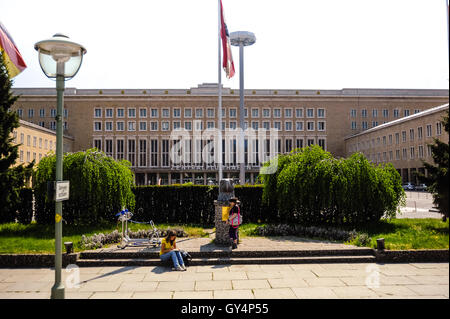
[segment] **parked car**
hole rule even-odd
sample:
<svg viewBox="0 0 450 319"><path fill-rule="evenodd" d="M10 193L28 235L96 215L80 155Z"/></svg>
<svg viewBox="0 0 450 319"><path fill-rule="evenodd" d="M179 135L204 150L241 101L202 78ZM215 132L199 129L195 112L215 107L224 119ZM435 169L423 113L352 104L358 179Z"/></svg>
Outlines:
<svg viewBox="0 0 450 319"><path fill-rule="evenodd" d="M415 188L414 184L410 183L406 183L408 184L405 184L402 186L404 190L414 190Z"/></svg>
<svg viewBox="0 0 450 319"><path fill-rule="evenodd" d="M415 189L415 190L420 191L426 191L427 189L427 188L426 184L420 184L416 186Z"/></svg>

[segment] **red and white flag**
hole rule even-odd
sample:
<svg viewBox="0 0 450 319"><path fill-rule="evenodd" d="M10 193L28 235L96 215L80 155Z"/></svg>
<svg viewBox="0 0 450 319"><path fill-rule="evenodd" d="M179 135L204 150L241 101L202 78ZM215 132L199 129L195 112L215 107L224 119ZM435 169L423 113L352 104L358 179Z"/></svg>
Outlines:
<svg viewBox="0 0 450 319"><path fill-rule="evenodd" d="M229 34L226 23L225 22L223 11L222 0L220 0L220 7L221 11L220 14L221 20L220 35L222 40L223 56L223 60L222 64L227 76L227 78L230 78L234 76L235 72L234 64L232 56L231 47L229 36Z"/></svg>

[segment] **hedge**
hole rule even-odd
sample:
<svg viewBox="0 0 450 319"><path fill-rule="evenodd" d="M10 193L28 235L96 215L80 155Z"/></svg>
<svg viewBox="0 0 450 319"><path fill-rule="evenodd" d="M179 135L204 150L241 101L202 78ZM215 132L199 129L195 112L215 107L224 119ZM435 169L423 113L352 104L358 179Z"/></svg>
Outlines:
<svg viewBox="0 0 450 319"><path fill-rule="evenodd" d="M17 207L17 218L18 222L23 224L27 224L31 223L33 214L33 190L30 188L22 188L19 193L19 197L21 200Z"/></svg>

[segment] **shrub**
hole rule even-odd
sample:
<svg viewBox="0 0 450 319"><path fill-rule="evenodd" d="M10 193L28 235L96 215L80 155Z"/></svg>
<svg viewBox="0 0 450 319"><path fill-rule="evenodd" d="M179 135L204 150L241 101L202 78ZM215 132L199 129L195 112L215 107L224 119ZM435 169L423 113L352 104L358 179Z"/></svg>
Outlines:
<svg viewBox="0 0 450 319"><path fill-rule="evenodd" d="M63 202L63 217L68 223L80 225L90 225L100 223L104 221L110 222L115 219L115 215L123 206L132 211L136 202L132 190L134 176L130 168L130 163L126 161L117 161L95 149L90 149L85 152L69 153L64 155L63 166L63 178L70 181L70 199ZM42 158L37 168L34 185L36 205L36 222L43 224L54 224L54 202L47 197L47 181L55 181L55 171L56 155Z"/></svg>
<svg viewBox="0 0 450 319"><path fill-rule="evenodd" d="M289 154L278 156L278 169L276 174L261 176L264 183L263 200L266 204L278 207L281 220L293 223L312 224L357 224L377 221L384 215L395 217L398 206L405 203L405 193L401 186L401 177L391 164L374 166L360 153L356 153L348 158L334 159L329 152L324 151L321 147L315 145L310 147L295 150Z"/></svg>

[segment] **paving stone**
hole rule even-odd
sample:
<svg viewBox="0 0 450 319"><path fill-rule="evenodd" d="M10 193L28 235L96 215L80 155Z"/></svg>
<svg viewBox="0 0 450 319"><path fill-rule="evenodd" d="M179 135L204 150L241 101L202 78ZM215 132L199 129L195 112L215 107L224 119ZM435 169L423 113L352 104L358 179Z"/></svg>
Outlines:
<svg viewBox="0 0 450 319"><path fill-rule="evenodd" d="M297 297L294 293L290 288L277 288L273 289L253 289L253 292L256 299L297 299Z"/></svg>
<svg viewBox="0 0 450 319"><path fill-rule="evenodd" d="M334 287L345 286L345 283L343 282L338 278L334 278L330 277L331 278L327 278L323 277L325 278L305 278L306 283L311 287Z"/></svg>
<svg viewBox="0 0 450 319"><path fill-rule="evenodd" d="M251 271L247 272L248 279L260 279L279 278L283 278L283 277L280 272L271 271L253 272L249 272Z"/></svg>
<svg viewBox="0 0 450 319"><path fill-rule="evenodd" d="M409 276L386 276L382 274L380 274L380 284L383 285L399 285L416 284L416 281L412 280Z"/></svg>
<svg viewBox="0 0 450 319"><path fill-rule="evenodd" d="M448 284L446 285L404 285L415 292L419 295L425 295L429 296L438 295L446 296L448 299L449 293L449 286Z"/></svg>
<svg viewBox="0 0 450 319"><path fill-rule="evenodd" d="M150 273L146 275L145 276L143 280L144 281L178 281L180 277L180 273L182 272L178 272L172 271L174 272L155 273Z"/></svg>
<svg viewBox="0 0 450 319"><path fill-rule="evenodd" d="M6 287L6 291L9 292L43 292L50 291L52 286L53 286L53 283L43 282L15 282L17 283L12 283Z"/></svg>
<svg viewBox="0 0 450 319"><path fill-rule="evenodd" d="M180 274L179 281L211 281L213 278L213 273L209 272L199 273L195 273L183 272L181 273Z"/></svg>
<svg viewBox="0 0 450 319"><path fill-rule="evenodd" d="M134 292L138 292L155 291L158 284L157 282L123 282L120 286L118 290L120 292L130 292L128 291Z"/></svg>
<svg viewBox="0 0 450 319"><path fill-rule="evenodd" d="M113 292L117 291L121 284L121 282L89 282L84 284L83 285L82 283L79 291L82 292L90 292L88 291L95 292Z"/></svg>
<svg viewBox="0 0 450 319"><path fill-rule="evenodd" d="M273 279L268 279L269 285L273 288L289 288L304 287L308 287L308 284L302 279L296 278L290 279L286 278L282 278L280 279L277 278Z"/></svg>
<svg viewBox="0 0 450 319"><path fill-rule="evenodd" d="M173 296L173 299L212 299L213 297L213 291L191 291L187 292L181 291L176 291Z"/></svg>
<svg viewBox="0 0 450 319"><path fill-rule="evenodd" d="M445 269L449 269L449 263L410 263L411 266L421 269L428 269L432 268Z"/></svg>
<svg viewBox="0 0 450 319"><path fill-rule="evenodd" d="M131 298L134 299L172 299L172 297L174 293L170 291L156 291L154 292L136 292L133 294Z"/></svg>
<svg viewBox="0 0 450 319"><path fill-rule="evenodd" d="M375 298L379 296L375 293L375 292L364 286L353 286L349 287L333 287L332 289L337 296L341 298L354 298L371 297Z"/></svg>
<svg viewBox="0 0 450 319"><path fill-rule="evenodd" d="M373 291L379 296L381 297L388 296L415 296L419 295L412 290L404 286L395 285L393 286L381 286L378 288L369 288Z"/></svg>
<svg viewBox="0 0 450 319"><path fill-rule="evenodd" d="M3 298L2 294L0 294L0 299L50 299L51 293L52 292L12 292L8 294L7 294L6 298Z"/></svg>
<svg viewBox="0 0 450 319"><path fill-rule="evenodd" d="M414 282L421 284L429 285L430 284L449 284L449 277L448 275L444 276L439 276L428 275L424 276L408 276L409 279Z"/></svg>
<svg viewBox="0 0 450 319"><path fill-rule="evenodd" d="M198 266L196 272L229 272L229 269L228 269L230 265L210 265L206 266Z"/></svg>
<svg viewBox="0 0 450 319"><path fill-rule="evenodd" d="M144 267L138 267L131 271L133 272L130 273L135 274L146 274L150 273L157 268L155 267L157 266L146 266Z"/></svg>
<svg viewBox="0 0 450 319"><path fill-rule="evenodd" d="M209 290L225 290L232 289L232 285L230 280L226 280L222 281L214 280L216 281L199 281L195 283L195 289L196 291Z"/></svg>
<svg viewBox="0 0 450 319"><path fill-rule="evenodd" d="M173 281L169 281L165 282L159 282L159 284L156 289L158 291L194 291L195 282L193 281L179 282L181 281L171 282Z"/></svg>
<svg viewBox="0 0 450 319"><path fill-rule="evenodd" d="M263 271L267 271L269 272L276 271L274 272L285 271L290 271L293 269L289 266L291 265L270 264L264 265L264 264L260 266Z"/></svg>
<svg viewBox="0 0 450 319"><path fill-rule="evenodd" d="M231 271L229 272L216 272L212 274L213 280L241 280L250 279L247 277L247 273L244 271Z"/></svg>
<svg viewBox="0 0 450 319"><path fill-rule="evenodd" d="M133 281L134 282L138 282L143 281L146 275L144 274L135 274L129 273L131 274L122 274L108 277L108 281L116 281L129 282Z"/></svg>
<svg viewBox="0 0 450 319"><path fill-rule="evenodd" d="M355 277L360 276L365 276L369 273L365 271L367 270L349 270L342 269L338 270L312 270L313 273L319 277L342 277L342 276L346 277L350 277L355 276Z"/></svg>
<svg viewBox="0 0 450 319"><path fill-rule="evenodd" d="M232 290L214 290L213 293L214 299L231 299L235 300L248 299L253 299L255 298L253 293L252 290L244 289L236 289Z"/></svg>
<svg viewBox="0 0 450 319"><path fill-rule="evenodd" d="M338 297L330 287L309 287L307 288L291 288L295 295L300 299L334 299Z"/></svg>
<svg viewBox="0 0 450 319"><path fill-rule="evenodd" d="M95 293L93 292L68 292L66 289L65 294L65 299L88 299Z"/></svg>
<svg viewBox="0 0 450 319"><path fill-rule="evenodd" d="M131 298L133 293L131 292L96 292L88 299L129 299Z"/></svg>
<svg viewBox="0 0 450 319"><path fill-rule="evenodd" d="M232 280L232 283L233 289L249 289L266 288L270 288L270 286L267 280Z"/></svg>
<svg viewBox="0 0 450 319"><path fill-rule="evenodd" d="M250 271L262 271L261 265L230 265L232 266L228 267L230 272L232 272L236 271L240 272L245 271L243 272Z"/></svg>

